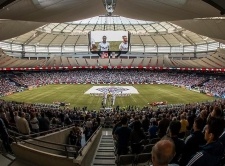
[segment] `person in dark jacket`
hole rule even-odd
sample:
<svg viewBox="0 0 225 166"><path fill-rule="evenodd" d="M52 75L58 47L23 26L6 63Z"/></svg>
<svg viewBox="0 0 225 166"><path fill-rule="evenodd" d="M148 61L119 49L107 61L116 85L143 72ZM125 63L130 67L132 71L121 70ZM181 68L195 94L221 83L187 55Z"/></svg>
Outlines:
<svg viewBox="0 0 225 166"><path fill-rule="evenodd" d="M161 138L166 135L166 132L168 127L170 123L170 120L166 118L166 114L163 114L163 118L159 123L158 128L159 132L158 130L158 136Z"/></svg>
<svg viewBox="0 0 225 166"><path fill-rule="evenodd" d="M41 114L41 118L37 120L39 120L39 130L42 131L48 131L50 127L50 123L48 118L44 116L46 115L43 113Z"/></svg>
<svg viewBox="0 0 225 166"><path fill-rule="evenodd" d="M141 143L140 145L141 140L142 140L146 138L146 134L145 136L143 129L141 128L141 124L142 125L140 121L135 121L133 124L133 130L132 130L130 138L131 144L132 153L135 153L136 154L141 152Z"/></svg>
<svg viewBox="0 0 225 166"><path fill-rule="evenodd" d="M5 125L2 119L0 117L0 137L2 141L4 147L6 151L7 152L12 153L12 148L11 150L9 139L9 135Z"/></svg>
<svg viewBox="0 0 225 166"><path fill-rule="evenodd" d="M171 164L178 164L179 162L180 157L183 152L184 148L185 145L183 140L178 138L178 135L181 127L181 123L178 121L172 121L169 126L169 136L173 141L175 145L175 148L176 154L170 163Z"/></svg>
<svg viewBox="0 0 225 166"><path fill-rule="evenodd" d="M123 117L121 120L121 122L122 126L116 129L115 134L115 138L117 141L117 154L118 156L122 155L126 155L128 152L128 147L130 139L131 131L132 130L128 127L127 122L128 121L126 117Z"/></svg>
<svg viewBox="0 0 225 166"><path fill-rule="evenodd" d="M219 139L219 138L222 133L224 129L224 120L220 118L211 117L208 121L206 126L205 129L205 135L204 137L206 141L206 145L202 147L202 150L196 153L190 160L187 165L188 166L219 166L224 153L224 147L222 143Z"/></svg>
<svg viewBox="0 0 225 166"><path fill-rule="evenodd" d="M204 138L204 133L203 135L202 130L204 126L204 120L201 118L197 118L194 120L193 129L194 132L192 133L186 138L185 143L184 149L181 160L180 159L180 164L181 166L185 166L189 161L192 156L197 152L199 151L200 146L206 145L205 144L206 142Z"/></svg>

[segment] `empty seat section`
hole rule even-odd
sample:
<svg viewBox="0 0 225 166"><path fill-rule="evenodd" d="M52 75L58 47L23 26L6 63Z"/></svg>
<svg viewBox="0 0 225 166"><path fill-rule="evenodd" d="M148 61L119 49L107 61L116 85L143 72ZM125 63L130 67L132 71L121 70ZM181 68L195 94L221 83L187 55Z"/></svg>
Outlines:
<svg viewBox="0 0 225 166"><path fill-rule="evenodd" d="M134 59L132 64L130 65L133 67L143 66L142 65L143 58L137 58L135 59Z"/></svg>
<svg viewBox="0 0 225 166"><path fill-rule="evenodd" d="M1 66L5 63L12 59L12 57L6 56L4 56L0 61L0 66Z"/></svg>
<svg viewBox="0 0 225 166"><path fill-rule="evenodd" d="M152 58L144 58L142 62L142 66L146 67L150 65L149 64Z"/></svg>
<svg viewBox="0 0 225 166"><path fill-rule="evenodd" d="M55 57L54 60L54 66L58 67L62 66L62 64L61 57Z"/></svg>
<svg viewBox="0 0 225 166"><path fill-rule="evenodd" d="M174 64L172 63L170 58L164 58L164 66L166 67L170 67Z"/></svg>
<svg viewBox="0 0 225 166"><path fill-rule="evenodd" d="M79 66L87 66L87 64L85 60L86 59L80 58L75 58Z"/></svg>
<svg viewBox="0 0 225 166"><path fill-rule="evenodd" d="M23 59L19 59L15 61L11 64L10 65L9 67L24 67L24 62L25 64L27 60ZM26 67L26 66L25 65L25 67Z"/></svg>
<svg viewBox="0 0 225 166"><path fill-rule="evenodd" d="M4 67L8 67L13 63L18 60L16 59L18 58L12 58L6 62L0 66Z"/></svg>
<svg viewBox="0 0 225 166"><path fill-rule="evenodd" d="M89 67L90 66L97 66L98 65L97 60L98 59L86 59L86 61Z"/></svg>
<svg viewBox="0 0 225 166"><path fill-rule="evenodd" d="M206 58L202 58L201 60L209 65L214 68L220 68L221 66L217 64L216 63L211 61L210 59Z"/></svg>
<svg viewBox="0 0 225 166"><path fill-rule="evenodd" d="M216 58L212 56L207 57L208 59L217 64L221 67L225 67L225 63L222 62Z"/></svg>
<svg viewBox="0 0 225 166"><path fill-rule="evenodd" d="M121 59L110 59L110 62L111 66L121 66Z"/></svg>
<svg viewBox="0 0 225 166"><path fill-rule="evenodd" d="M151 60L149 64L149 66L153 67L157 66L157 59L158 61L157 57L153 57L152 59L151 57Z"/></svg>
<svg viewBox="0 0 225 166"><path fill-rule="evenodd" d="M108 66L109 64L109 59L98 59L98 62L99 66ZM110 61L112 61L111 59Z"/></svg>
<svg viewBox="0 0 225 166"><path fill-rule="evenodd" d="M188 67L186 68L192 67L190 68L195 67L193 65L188 62L186 61L188 60L175 60L172 62L176 62L177 67Z"/></svg>
<svg viewBox="0 0 225 166"><path fill-rule="evenodd" d="M131 65L133 61L133 59L122 59L122 66L126 66L124 67L128 66L132 66Z"/></svg>
<svg viewBox="0 0 225 166"><path fill-rule="evenodd" d="M200 68L200 65L194 61L192 60L184 60L186 61L189 66L190 64L190 67L195 68Z"/></svg>
<svg viewBox="0 0 225 166"><path fill-rule="evenodd" d="M70 64L70 66L79 66L75 58L68 58L68 60Z"/></svg>
<svg viewBox="0 0 225 166"><path fill-rule="evenodd" d="M157 61L157 65L155 66L159 67L163 67L163 62L164 58L162 57L158 57Z"/></svg>
<svg viewBox="0 0 225 166"><path fill-rule="evenodd" d="M46 67L53 66L54 66L54 57L50 57L45 64Z"/></svg>
<svg viewBox="0 0 225 166"><path fill-rule="evenodd" d="M203 59L194 59L196 60L192 60L200 65L197 65L201 68L214 68L212 66L203 61L201 60Z"/></svg>
<svg viewBox="0 0 225 166"><path fill-rule="evenodd" d="M62 62L62 66L65 67L71 66L70 65L67 57L62 56L61 58Z"/></svg>
<svg viewBox="0 0 225 166"><path fill-rule="evenodd" d="M213 56L218 59L220 61L224 63L225 63L225 58L223 54L217 54Z"/></svg>

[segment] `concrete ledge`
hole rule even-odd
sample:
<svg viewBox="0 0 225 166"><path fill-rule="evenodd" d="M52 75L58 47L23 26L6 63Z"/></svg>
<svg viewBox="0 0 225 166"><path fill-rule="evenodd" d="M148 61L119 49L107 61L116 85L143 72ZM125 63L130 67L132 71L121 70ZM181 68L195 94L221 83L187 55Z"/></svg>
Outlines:
<svg viewBox="0 0 225 166"><path fill-rule="evenodd" d="M95 134L92 138L90 143L89 141L86 146L83 148L82 152L82 156L79 155L75 160L74 158L74 163L79 164L81 166L90 166L93 160L95 152L96 152L96 147L97 149L102 133L102 126Z"/></svg>
<svg viewBox="0 0 225 166"><path fill-rule="evenodd" d="M79 155L76 159L72 158L68 158L64 156L50 152L49 151L44 149L45 148L39 148L35 146L34 147L26 146L29 144L25 143L13 143L12 145L12 149L15 155L17 160L23 161L31 164L27 164L27 165L38 166L49 166L53 165L60 166L90 166L92 162L95 152L101 137L102 133L102 128L100 127L95 133L92 137L92 138L86 145L83 149L82 151L82 155ZM51 136L57 137L57 133L45 137L49 138L53 138ZM63 132L62 130L59 134L66 133L70 131L70 129L68 129ZM65 140L64 137L61 137L60 140ZM41 139L46 136L43 136ZM56 141L51 141L54 142Z"/></svg>
<svg viewBox="0 0 225 166"><path fill-rule="evenodd" d="M53 154L42 151L37 150L32 148L30 148L19 143L18 144L14 143L12 145L12 149L14 153L18 159L23 161L23 160L29 163L34 166L48 166L52 165L63 166L78 166L78 165L73 163L73 159L71 158L67 158L63 156Z"/></svg>

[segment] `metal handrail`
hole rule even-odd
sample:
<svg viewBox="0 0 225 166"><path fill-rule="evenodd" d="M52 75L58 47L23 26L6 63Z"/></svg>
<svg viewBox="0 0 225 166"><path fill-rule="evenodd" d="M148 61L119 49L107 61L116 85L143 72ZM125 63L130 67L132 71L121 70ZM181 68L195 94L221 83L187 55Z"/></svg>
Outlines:
<svg viewBox="0 0 225 166"><path fill-rule="evenodd" d="M69 147L75 147L73 148L78 149L79 147L74 145L70 145L64 144L55 143L47 141L45 141L35 138L30 138L30 137L42 134L44 134L58 130L68 128L74 126L74 123L73 125L69 125L64 127L58 128L51 130L38 133L28 135L24 135L11 130L9 131L20 136L17 137L14 137L15 142L18 143L18 139L21 143L22 142L36 146L51 150L53 150L61 152L66 153L67 158L69 157L69 153L75 153L77 155L78 153L81 157L82 156L82 152L84 148L88 143L92 141L92 139L100 129L101 127L100 125L86 142L82 148L78 151L73 151L66 149ZM43 145L39 145L29 141L22 139L22 138L26 137L28 139L33 140L44 143L54 145L60 146L64 147L65 150L49 147Z"/></svg>
<svg viewBox="0 0 225 166"><path fill-rule="evenodd" d="M69 153L73 153L77 154L78 152L79 151L75 151L67 150L67 148L65 145L64 148L66 150L55 148L49 147L41 145L38 145L34 143L27 141L22 141L25 143L33 145L39 147L51 150L54 150L59 152L66 153L66 157L68 158L69 157Z"/></svg>
<svg viewBox="0 0 225 166"><path fill-rule="evenodd" d="M20 139L22 136L23 138L26 137L30 139L34 139L35 138L31 138L29 137L38 136L44 134L52 133L53 132L63 129L70 128L68 127L73 127L75 123L76 122L80 122L78 123L83 122L85 121L83 120L77 120L73 121L73 124L57 128L52 129L47 131L40 132L27 135L22 134L11 130L9 130L9 132L20 136L16 137L16 138Z"/></svg>
<svg viewBox="0 0 225 166"><path fill-rule="evenodd" d="M60 146L74 147L78 148L78 146L74 145L62 144L51 142L38 139L34 138L31 138L31 140L32 140L44 143L49 144Z"/></svg>

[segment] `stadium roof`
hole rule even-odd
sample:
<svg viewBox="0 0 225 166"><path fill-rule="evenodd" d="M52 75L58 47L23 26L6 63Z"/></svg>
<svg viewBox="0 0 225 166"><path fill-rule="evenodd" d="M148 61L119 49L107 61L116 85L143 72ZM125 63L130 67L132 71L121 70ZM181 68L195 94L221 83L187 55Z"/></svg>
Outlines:
<svg viewBox="0 0 225 166"><path fill-rule="evenodd" d="M131 38L132 51L148 52L157 47L166 47L163 52L173 52L174 48L184 47L188 48L190 52L214 50L221 45L217 42L225 43L225 19L221 15L219 10L200 0L174 0L168 1L156 0L152 1L140 0L114 0L116 3L113 17L103 17L107 13L105 3L111 0L47 0L13 0L8 4L0 7L0 38L3 42L0 43L0 47L6 50L17 51L28 51L34 50L38 52L51 52L50 47L55 47L53 52L60 52L66 51L67 47L71 51L87 51L88 43L87 33L90 31L104 30L123 30L130 31L132 35Z"/></svg>

